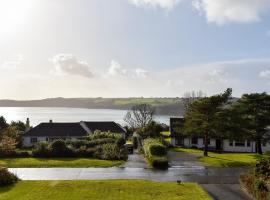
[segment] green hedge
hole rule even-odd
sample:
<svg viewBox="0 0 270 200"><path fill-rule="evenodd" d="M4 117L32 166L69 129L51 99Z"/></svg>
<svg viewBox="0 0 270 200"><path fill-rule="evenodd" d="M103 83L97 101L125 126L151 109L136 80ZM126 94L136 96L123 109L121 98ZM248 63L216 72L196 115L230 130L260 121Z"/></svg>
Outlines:
<svg viewBox="0 0 270 200"><path fill-rule="evenodd" d="M159 139L150 138L143 140L143 151L150 164L155 168L163 169L167 169L168 167L167 149L166 146L163 145Z"/></svg>

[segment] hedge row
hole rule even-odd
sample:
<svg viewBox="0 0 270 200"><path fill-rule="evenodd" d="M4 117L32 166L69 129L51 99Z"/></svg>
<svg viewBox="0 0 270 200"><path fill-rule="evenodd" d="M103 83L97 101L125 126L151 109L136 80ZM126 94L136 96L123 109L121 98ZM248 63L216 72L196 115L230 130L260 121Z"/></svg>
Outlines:
<svg viewBox="0 0 270 200"><path fill-rule="evenodd" d="M168 167L167 148L161 143L159 139L148 138L143 141L143 151L150 164L155 168L162 169L167 169Z"/></svg>

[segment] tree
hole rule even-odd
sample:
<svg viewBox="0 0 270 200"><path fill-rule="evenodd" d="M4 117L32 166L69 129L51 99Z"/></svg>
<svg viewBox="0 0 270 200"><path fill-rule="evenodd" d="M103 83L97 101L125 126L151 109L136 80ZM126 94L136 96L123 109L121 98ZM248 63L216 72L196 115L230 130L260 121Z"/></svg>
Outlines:
<svg viewBox="0 0 270 200"><path fill-rule="evenodd" d="M6 119L2 116L0 118L0 131L5 129L9 126L7 122L6 123Z"/></svg>
<svg viewBox="0 0 270 200"><path fill-rule="evenodd" d="M26 129L26 124L24 122L20 121L12 121L10 124L10 126L15 127L16 130L24 132Z"/></svg>
<svg viewBox="0 0 270 200"><path fill-rule="evenodd" d="M245 129L246 131L245 133L250 136L250 137L256 141L256 152L260 154L262 154L262 142L268 141L270 138L268 127L270 124L270 96L266 93L254 93L250 94L244 94L238 102L234 105L234 109L239 111L239 115L245 123L242 123L242 125Z"/></svg>
<svg viewBox="0 0 270 200"><path fill-rule="evenodd" d="M153 117L155 112L155 110L153 107L153 106L146 104L140 104L138 105L134 105L126 114L124 118L124 120L130 127L134 129L138 129L146 127L147 125L153 121Z"/></svg>
<svg viewBox="0 0 270 200"><path fill-rule="evenodd" d="M163 127L158 123L154 121L151 121L149 124L142 128L137 131L137 133L141 136L143 137L141 138L154 137L160 137L160 133L163 131Z"/></svg>
<svg viewBox="0 0 270 200"><path fill-rule="evenodd" d="M186 112L187 110L189 105L196 101L197 100L201 98L206 96L207 95L200 90L198 91L194 91L194 90L190 92L185 92L183 96L182 101L184 105L185 109Z"/></svg>
<svg viewBox="0 0 270 200"><path fill-rule="evenodd" d="M201 98L194 102L189 106L185 116L184 130L185 134L190 134L188 135L196 134L204 136L204 156L208 156L208 140L212 136L216 136L220 134L219 126L222 122L221 118L222 116L221 114L225 108L225 106L230 98L232 93L232 89L228 88L223 94L216 95L209 97L205 97Z"/></svg>
<svg viewBox="0 0 270 200"><path fill-rule="evenodd" d="M1 139L0 146L0 151L6 155L13 154L11 153L15 152L17 143L15 138L10 137L6 135Z"/></svg>

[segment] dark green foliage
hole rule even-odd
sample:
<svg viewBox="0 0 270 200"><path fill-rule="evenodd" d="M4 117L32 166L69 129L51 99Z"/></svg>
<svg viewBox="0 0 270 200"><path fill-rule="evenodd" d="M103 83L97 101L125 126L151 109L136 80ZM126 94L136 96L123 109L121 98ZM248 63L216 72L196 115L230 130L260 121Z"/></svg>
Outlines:
<svg viewBox="0 0 270 200"><path fill-rule="evenodd" d="M145 138L150 137L160 137L160 133L163 131L163 127L158 123L154 121L152 121L144 127L141 128L137 130L137 135L138 133L141 137Z"/></svg>
<svg viewBox="0 0 270 200"><path fill-rule="evenodd" d="M148 138L143 141L143 151L150 164L155 168L164 169L168 168L168 167L167 148L161 143L159 139Z"/></svg>
<svg viewBox="0 0 270 200"><path fill-rule="evenodd" d="M168 167L168 158L166 157L160 157L152 156L154 157L150 157L149 160L150 164L155 168L160 169L167 169Z"/></svg>
<svg viewBox="0 0 270 200"><path fill-rule="evenodd" d="M121 149L115 144L104 144L100 146L97 149L95 156L101 159L108 160L122 160L122 159L126 160L127 158L127 154L128 152L124 149L123 148Z"/></svg>
<svg viewBox="0 0 270 200"><path fill-rule="evenodd" d="M243 133L247 136L255 140L256 142L256 149L259 154L262 154L262 142L269 140L270 140L270 136L268 133L267 127L269 126L270 122L270 96L266 93L254 93L252 94L244 94L238 102L234 104L233 108L239 119L240 117L241 121L241 125L245 131Z"/></svg>
<svg viewBox="0 0 270 200"><path fill-rule="evenodd" d="M256 164L255 169L255 176L265 180L269 180L270 178L270 157L268 158L263 158L259 160Z"/></svg>
<svg viewBox="0 0 270 200"><path fill-rule="evenodd" d="M21 131L25 131L26 129L26 124L24 122L20 121L12 121L10 125L10 126L15 127L16 130Z"/></svg>
<svg viewBox="0 0 270 200"><path fill-rule="evenodd" d="M116 142L116 145L120 148L122 148L125 144L126 142L124 138L123 137L119 138Z"/></svg>
<svg viewBox="0 0 270 200"><path fill-rule="evenodd" d="M7 168L1 167L0 168L0 186L4 186L12 184L18 181L19 180L17 176L10 172L9 172Z"/></svg>
<svg viewBox="0 0 270 200"><path fill-rule="evenodd" d="M31 154L29 152L25 151L15 151L8 154L3 153L5 152L0 152L0 158L24 158L31 157Z"/></svg>
<svg viewBox="0 0 270 200"><path fill-rule="evenodd" d="M7 122L6 123L6 119L2 116L0 118L0 131L5 129L9 126Z"/></svg>
<svg viewBox="0 0 270 200"><path fill-rule="evenodd" d="M57 157L68 157L73 156L73 152L71 148L66 145L65 141L61 140L55 140L50 146L51 152L52 156Z"/></svg>
<svg viewBox="0 0 270 200"><path fill-rule="evenodd" d="M216 95L209 97L205 97L201 98L189 105L186 113L184 126L184 130L185 134L190 135L196 134L204 137L205 141L212 137L222 137L222 132L221 128L223 123L222 114L226 107L226 105L231 96L232 90L228 89L222 94ZM209 143L205 142L204 155L207 156L208 154L208 144Z"/></svg>
<svg viewBox="0 0 270 200"><path fill-rule="evenodd" d="M87 158L93 157L96 151L96 148L88 148L85 146L81 146L81 147L75 150L74 153L77 157L89 157Z"/></svg>
<svg viewBox="0 0 270 200"><path fill-rule="evenodd" d="M35 157L51 157L52 155L51 149L49 148L49 144L46 142L40 142L36 144L35 148L32 152L32 155Z"/></svg>
<svg viewBox="0 0 270 200"><path fill-rule="evenodd" d="M135 149L139 148L138 147L138 138L136 137L132 137L133 147Z"/></svg>
<svg viewBox="0 0 270 200"><path fill-rule="evenodd" d="M257 179L254 184L255 190L261 192L268 192L268 188L266 182L260 179Z"/></svg>
<svg viewBox="0 0 270 200"><path fill-rule="evenodd" d="M86 138L89 140L103 139L108 138L114 139L116 140L120 138L121 136L122 138L122 134L116 133L107 132L103 132L96 130L98 131L96 131L92 134L91 134Z"/></svg>
<svg viewBox="0 0 270 200"><path fill-rule="evenodd" d="M149 151L151 155L158 156L166 156L167 154L167 150L165 146L160 144L153 144L149 146Z"/></svg>

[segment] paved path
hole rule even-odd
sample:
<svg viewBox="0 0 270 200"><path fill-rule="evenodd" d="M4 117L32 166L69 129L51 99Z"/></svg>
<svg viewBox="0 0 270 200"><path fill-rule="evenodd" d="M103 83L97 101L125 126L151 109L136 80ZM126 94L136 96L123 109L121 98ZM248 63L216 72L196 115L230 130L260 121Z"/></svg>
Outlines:
<svg viewBox="0 0 270 200"><path fill-rule="evenodd" d="M242 190L238 182L238 179L241 173L246 170L243 168L213 168L213 173L207 177L205 176L193 178L190 177L190 181L198 182L209 194L214 200L248 200L249 198ZM198 155L194 154L190 154L182 152L168 152L169 163L172 167L181 166L191 167L198 166L203 166L203 163L197 161ZM232 178L232 181L226 180L228 178ZM232 173L231 176L226 176L230 174L228 173ZM221 182L216 181L218 178ZM209 169L204 170L209 172ZM218 177L214 176L218 175Z"/></svg>
<svg viewBox="0 0 270 200"><path fill-rule="evenodd" d="M144 157L140 154L136 152L134 152L134 154L129 155L127 162L126 162L120 167L131 168L149 168L149 167L145 161Z"/></svg>

